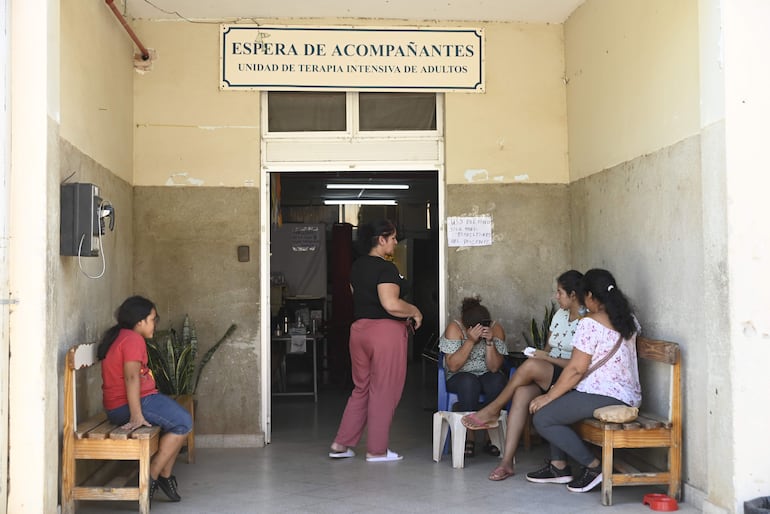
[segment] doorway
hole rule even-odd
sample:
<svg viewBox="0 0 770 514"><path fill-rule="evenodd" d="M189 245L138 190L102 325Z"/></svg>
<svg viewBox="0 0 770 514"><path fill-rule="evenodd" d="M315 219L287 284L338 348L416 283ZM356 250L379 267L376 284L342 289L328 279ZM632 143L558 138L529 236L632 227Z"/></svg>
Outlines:
<svg viewBox="0 0 770 514"><path fill-rule="evenodd" d="M318 390L349 387L349 358L347 354L347 330L352 319L345 319L346 306L335 298L334 290L340 291L340 284L335 284L335 274L340 274L340 254L345 268L359 255L356 243L357 224L379 218L389 218L398 226L400 246L396 263L410 285L408 300L418 305L424 316L423 326L410 342L409 358L416 361L432 335L439 331L441 287L440 277L440 232L438 224L441 189L440 170L424 170L351 172L347 171L286 171L266 174L266 183L269 187L268 226L270 253L267 258L270 281L270 316L262 326L270 327L269 366L265 367L270 394L265 403L287 400L273 397L273 393L312 391L312 369L308 369L308 362L317 366ZM295 372L282 365L287 357L282 346L276 351L274 333L282 330L284 315L293 324L303 316L297 316L296 307L312 304L324 313L318 327L324 338L318 347L318 355L314 364L310 347L305 357L289 356ZM324 261L324 299L316 284L311 286L305 275L322 273L316 263L310 266L310 272L286 264L285 252L291 252L291 248L277 249L276 244L286 245L285 229L306 231L321 226L326 254ZM395 205L379 205L393 199ZM298 248L300 252L308 253L308 248ZM312 396L301 400L313 402Z"/></svg>
<svg viewBox="0 0 770 514"><path fill-rule="evenodd" d="M439 93L409 92L384 93L366 92L268 92L261 93L260 252L260 281L261 371L260 377L261 424L267 444L271 438L272 377L271 372L271 249L273 228L290 219L308 223L323 223L326 228L344 220L357 226L362 208L345 205L330 207L323 200L342 199L326 187L330 184L409 185L408 189L399 192L406 197L392 198L393 190L386 193L363 187L358 192L347 190L345 194L356 194L355 200L390 200L391 205L367 206L362 210L371 217L390 218L399 226L401 240L405 234L412 247L406 250L406 273L423 279L428 269L432 280L429 286L421 287L415 302L438 331L445 317L445 288L444 225L438 221L444 219L444 95ZM431 333L425 328L411 350L412 355Z"/></svg>

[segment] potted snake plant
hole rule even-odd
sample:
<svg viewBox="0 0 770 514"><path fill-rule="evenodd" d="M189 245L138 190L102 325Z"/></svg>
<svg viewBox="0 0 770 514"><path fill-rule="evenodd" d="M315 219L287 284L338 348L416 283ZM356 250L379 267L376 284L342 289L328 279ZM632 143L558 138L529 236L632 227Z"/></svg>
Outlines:
<svg viewBox="0 0 770 514"><path fill-rule="evenodd" d="M174 397L190 395L195 395L203 370L218 349L232 334L236 329L236 325L232 324L221 338L196 363L198 352L198 341L194 326L191 322L188 315L185 316L180 337L174 329L156 331L152 339L147 340L148 364L154 375L158 389L161 393Z"/></svg>

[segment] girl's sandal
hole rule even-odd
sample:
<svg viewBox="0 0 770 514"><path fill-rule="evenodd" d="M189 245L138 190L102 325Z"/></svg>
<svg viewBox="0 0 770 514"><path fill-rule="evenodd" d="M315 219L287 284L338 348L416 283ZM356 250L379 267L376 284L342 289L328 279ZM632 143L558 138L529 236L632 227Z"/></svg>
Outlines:
<svg viewBox="0 0 770 514"><path fill-rule="evenodd" d="M490 440L487 440L487 441L484 447L484 452L491 456L495 457L499 457L500 455L500 450L496 446L492 444Z"/></svg>

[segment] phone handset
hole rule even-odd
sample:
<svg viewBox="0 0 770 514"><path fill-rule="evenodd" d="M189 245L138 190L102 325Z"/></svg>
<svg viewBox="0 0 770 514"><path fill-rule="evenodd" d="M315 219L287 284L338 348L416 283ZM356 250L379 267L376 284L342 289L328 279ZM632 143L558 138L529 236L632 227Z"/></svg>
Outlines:
<svg viewBox="0 0 770 514"><path fill-rule="evenodd" d="M106 234L105 219L109 217L109 224L108 226L110 231L114 231L115 219L115 210L111 203L103 202L100 207L99 214L100 231L102 236Z"/></svg>

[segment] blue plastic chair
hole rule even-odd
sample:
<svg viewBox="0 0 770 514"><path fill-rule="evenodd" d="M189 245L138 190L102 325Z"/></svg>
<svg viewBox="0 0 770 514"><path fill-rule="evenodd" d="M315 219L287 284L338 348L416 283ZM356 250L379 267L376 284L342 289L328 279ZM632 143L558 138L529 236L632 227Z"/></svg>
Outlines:
<svg viewBox="0 0 770 514"><path fill-rule="evenodd" d="M446 386L446 374L444 366L444 353L439 350L438 359L438 380L437 411L452 411L452 406L459 401L457 394L447 391ZM443 450L443 454L448 454L451 447L451 435L447 439ZM485 393L481 393L479 396L479 403L486 403ZM509 380L515 371L516 367L511 367L509 371ZM505 408L510 409L510 402L509 401Z"/></svg>
<svg viewBox="0 0 770 514"><path fill-rule="evenodd" d="M437 406L437 410L442 411L451 411L453 406L458 400L458 396L454 393L448 392L446 388L446 374L444 366L444 352L439 352L437 364L438 366L438 383ZM479 403L486 403L486 398L482 392L479 397ZM509 371L509 380L517 368L511 367ZM510 402L506 405L506 409L510 407Z"/></svg>

